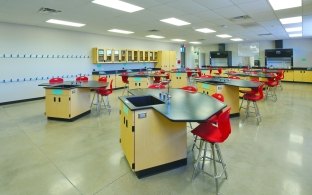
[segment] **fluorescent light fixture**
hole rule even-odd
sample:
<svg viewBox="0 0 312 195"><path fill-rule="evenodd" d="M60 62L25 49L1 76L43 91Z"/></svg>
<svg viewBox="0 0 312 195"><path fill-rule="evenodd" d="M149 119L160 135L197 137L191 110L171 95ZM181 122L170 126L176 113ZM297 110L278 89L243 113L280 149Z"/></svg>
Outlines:
<svg viewBox="0 0 312 195"><path fill-rule="evenodd" d="M220 34L215 36L218 36L216 37L225 38L229 38L233 36L226 34Z"/></svg>
<svg viewBox="0 0 312 195"><path fill-rule="evenodd" d="M289 37L302 37L302 33L295 33L293 34L289 34Z"/></svg>
<svg viewBox="0 0 312 195"><path fill-rule="evenodd" d="M78 23L66 21L53 19L50 19L45 22L49 23L63 25L77 27L81 27L86 25L84 24Z"/></svg>
<svg viewBox="0 0 312 195"><path fill-rule="evenodd" d="M270 3L273 9L274 10L278 10L287 9L291 8L298 7L302 6L302 0L269 0Z"/></svg>
<svg viewBox="0 0 312 195"><path fill-rule="evenodd" d="M179 26L187 25L191 24L185 21L180 20L176 18L166 18L168 19L164 19L160 20L160 21L174 25Z"/></svg>
<svg viewBox="0 0 312 195"><path fill-rule="evenodd" d="M280 19L280 22L283 24L288 24L297 23L301 23L302 21L302 16L298 16L296 17L284 18Z"/></svg>
<svg viewBox="0 0 312 195"><path fill-rule="evenodd" d="M179 42L183 42L187 40L179 39L171 39L171 41Z"/></svg>
<svg viewBox="0 0 312 195"><path fill-rule="evenodd" d="M234 38L229 40L236 41L243 41L243 39L239 38Z"/></svg>
<svg viewBox="0 0 312 195"><path fill-rule="evenodd" d="M107 31L117 33L126 34L131 34L135 32L133 32L124 30L116 29L111 29Z"/></svg>
<svg viewBox="0 0 312 195"><path fill-rule="evenodd" d="M193 41L195 42L188 42L191 44L201 44L203 43L199 42Z"/></svg>
<svg viewBox="0 0 312 195"><path fill-rule="evenodd" d="M159 39L165 38L166 37L155 35L147 35L146 37L150 38Z"/></svg>
<svg viewBox="0 0 312 195"><path fill-rule="evenodd" d="M145 9L144 8L128 3L118 0L93 0L92 3L93 3L104 6L119 10L131 13L138 11Z"/></svg>
<svg viewBox="0 0 312 195"><path fill-rule="evenodd" d="M294 27L290 28L285 28L286 32L298 32L302 31L302 27Z"/></svg>
<svg viewBox="0 0 312 195"><path fill-rule="evenodd" d="M213 30L208 28L202 28L200 29L196 29L194 30L200 32L205 33L210 33L217 32Z"/></svg>

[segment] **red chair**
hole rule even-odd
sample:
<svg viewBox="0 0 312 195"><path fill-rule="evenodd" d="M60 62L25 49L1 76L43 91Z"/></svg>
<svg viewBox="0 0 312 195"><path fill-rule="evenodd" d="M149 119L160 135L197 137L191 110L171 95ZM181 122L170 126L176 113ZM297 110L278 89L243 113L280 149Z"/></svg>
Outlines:
<svg viewBox="0 0 312 195"><path fill-rule="evenodd" d="M246 109L246 118L248 118L250 113L250 105L251 101L253 103L253 107L252 107L254 110L255 116L257 120L257 124L259 125L262 120L257 103L257 101L261 101L264 97L263 91L264 85L265 84L261 84L251 93L245 93L243 96L243 98L240 106L239 111L243 108L243 103L245 99L247 102L247 106L243 109Z"/></svg>
<svg viewBox="0 0 312 195"><path fill-rule="evenodd" d="M161 81L161 77L160 76L154 76L153 79L153 83L160 83ZM162 73L159 72L155 72L155 75L158 75Z"/></svg>
<svg viewBox="0 0 312 195"><path fill-rule="evenodd" d="M193 86L185 86L180 88L183 89L183 90L188 92L195 93L197 92L197 88Z"/></svg>
<svg viewBox="0 0 312 195"><path fill-rule="evenodd" d="M247 93L257 93L258 89L256 88L249 89L243 88L238 90L240 91L239 92L244 94ZM250 81L255 82L259 82L259 77L250 77Z"/></svg>
<svg viewBox="0 0 312 195"><path fill-rule="evenodd" d="M97 93L101 96L100 106L103 102L104 107L110 111L111 109L111 108L108 97L111 93L112 95L113 89L113 79L112 79L109 86L109 89L105 88L102 88L98 89ZM105 96L105 100L104 98Z"/></svg>
<svg viewBox="0 0 312 195"><path fill-rule="evenodd" d="M50 84L55 84L64 82L64 79L62 78L51 78L49 81Z"/></svg>
<svg viewBox="0 0 312 195"><path fill-rule="evenodd" d="M150 85L149 84L148 88L153 89L165 89L166 88L165 85L163 85L159 83L155 83Z"/></svg>
<svg viewBox="0 0 312 195"><path fill-rule="evenodd" d="M88 81L88 77L84 76L80 76L76 78L76 81L80 82L84 82Z"/></svg>
<svg viewBox="0 0 312 195"><path fill-rule="evenodd" d="M280 87L281 91L283 89L282 85L282 81L281 83L282 79L284 79L284 70L279 70L278 74L277 72L277 77L278 83L277 87Z"/></svg>
<svg viewBox="0 0 312 195"><path fill-rule="evenodd" d="M272 77L268 78L268 81L265 82L266 86L266 98L271 97L272 97L272 98L274 102L277 101L276 89L278 85L278 79L276 75L272 73L271 72Z"/></svg>
<svg viewBox="0 0 312 195"><path fill-rule="evenodd" d="M161 74L165 74L166 72L166 71L161 69L160 72Z"/></svg>
<svg viewBox="0 0 312 195"><path fill-rule="evenodd" d="M127 91L128 92L129 83L128 78L128 73L127 72L123 72L121 75L122 79L122 82L125 84L124 89L122 93L123 96L124 94L124 92Z"/></svg>
<svg viewBox="0 0 312 195"><path fill-rule="evenodd" d="M208 123L217 124L218 116L224 111L220 111L218 112L211 117L206 121ZM215 94L210 95L214 98L222 102L224 102L224 96L222 94L218 93L213 93ZM200 148L197 146L196 145L197 141L198 137L196 136L195 135L194 142L192 147L192 151L193 151L195 147L195 145L198 150Z"/></svg>
<svg viewBox="0 0 312 195"><path fill-rule="evenodd" d="M99 89L96 89L91 102L91 106L95 104L93 104L95 96L99 93L98 92ZM107 82L107 77L101 77L97 80L100 82ZM105 89L106 87L102 88ZM100 90L101 89L102 89L101 87Z"/></svg>
<svg viewBox="0 0 312 195"><path fill-rule="evenodd" d="M192 181L195 177L198 169L206 173L215 179L216 187L216 194L220 193L219 192L219 184L218 180L224 173L226 180L228 176L226 169L226 164L224 163L218 143L222 143L228 138L231 133L230 114L230 106L224 110L222 112L218 117L217 121L217 125L210 123L202 123L193 130L191 132L196 136L201 137L198 156L196 160L194 169L192 177ZM214 172L213 174L204 171L205 160L207 159L211 160L213 164ZM216 162L221 164L223 169L222 172L218 173ZM210 144L212 157L208 156L207 147L207 143ZM202 164L200 169L200 163Z"/></svg>
<svg viewBox="0 0 312 195"><path fill-rule="evenodd" d="M218 68L217 71L219 72L213 74L220 76L222 73L222 68Z"/></svg>
<svg viewBox="0 0 312 195"><path fill-rule="evenodd" d="M98 81L103 82L107 82L107 77L100 77L98 80Z"/></svg>

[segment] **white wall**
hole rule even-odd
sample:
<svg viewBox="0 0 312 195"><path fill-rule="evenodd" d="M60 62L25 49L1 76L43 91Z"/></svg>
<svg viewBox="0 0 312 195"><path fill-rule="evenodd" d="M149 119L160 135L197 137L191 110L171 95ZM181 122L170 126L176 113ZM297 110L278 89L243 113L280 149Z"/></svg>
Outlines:
<svg viewBox="0 0 312 195"><path fill-rule="evenodd" d="M179 48L179 44L164 43L152 41L133 39L118 37L112 37L86 33L37 27L3 23L0 24L0 103L25 99L40 97L44 96L44 90L37 86L39 83L48 82L48 78L60 76L71 77L67 80L74 79L75 75L82 74L91 75L93 69L100 70L113 70L125 68L127 69L136 68L152 67L154 63L122 64L119 65L115 64L94 65L91 61L91 48L95 47L102 48L132 49L149 50L173 50L177 51L177 58L180 59Z"/></svg>

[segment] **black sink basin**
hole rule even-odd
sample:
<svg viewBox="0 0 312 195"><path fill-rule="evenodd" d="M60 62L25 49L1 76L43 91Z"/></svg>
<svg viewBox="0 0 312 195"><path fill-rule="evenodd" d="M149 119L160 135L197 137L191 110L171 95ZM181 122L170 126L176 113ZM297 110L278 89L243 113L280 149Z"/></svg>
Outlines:
<svg viewBox="0 0 312 195"><path fill-rule="evenodd" d="M164 104L164 102L158 99L153 96L139 96L137 97L127 97L126 99L136 107L141 107L155 105L160 104Z"/></svg>

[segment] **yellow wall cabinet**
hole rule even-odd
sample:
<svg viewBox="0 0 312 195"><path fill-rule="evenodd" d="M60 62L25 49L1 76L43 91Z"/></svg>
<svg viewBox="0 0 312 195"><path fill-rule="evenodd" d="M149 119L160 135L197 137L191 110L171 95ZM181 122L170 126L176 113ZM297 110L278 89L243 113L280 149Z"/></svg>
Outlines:
<svg viewBox="0 0 312 195"><path fill-rule="evenodd" d="M97 63L104 63L105 61L105 54L104 49L92 48L92 63L96 64Z"/></svg>
<svg viewBox="0 0 312 195"><path fill-rule="evenodd" d="M297 82L312 82L312 71L302 70L294 70L294 81Z"/></svg>
<svg viewBox="0 0 312 195"><path fill-rule="evenodd" d="M45 91L45 105L46 111L45 111L47 118L64 119L72 119L80 115L91 112L90 111L90 89L86 88L61 89L50 88L46 88Z"/></svg>
<svg viewBox="0 0 312 195"><path fill-rule="evenodd" d="M176 67L176 52L174 51L158 51L157 58L158 56L158 62L157 60L156 68L160 68L166 71L177 68Z"/></svg>
<svg viewBox="0 0 312 195"><path fill-rule="evenodd" d="M144 172L158 166L167 164L186 159L187 152L186 141L186 122L172 122L153 109L131 110L120 100L120 144L127 160L131 168L137 175L140 178Z"/></svg>
<svg viewBox="0 0 312 195"><path fill-rule="evenodd" d="M170 72L170 81L171 79L170 86L172 88L179 88L183 87L187 85L187 73L183 72Z"/></svg>
<svg viewBox="0 0 312 195"><path fill-rule="evenodd" d="M215 93L221 93L224 97L224 101L227 105L231 107L231 115L235 115L239 114L239 87L226 85L217 85L205 83L197 82L197 84L198 92L206 94L210 96Z"/></svg>

